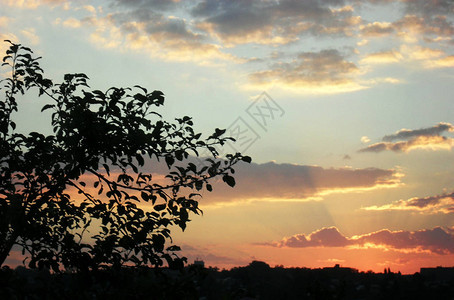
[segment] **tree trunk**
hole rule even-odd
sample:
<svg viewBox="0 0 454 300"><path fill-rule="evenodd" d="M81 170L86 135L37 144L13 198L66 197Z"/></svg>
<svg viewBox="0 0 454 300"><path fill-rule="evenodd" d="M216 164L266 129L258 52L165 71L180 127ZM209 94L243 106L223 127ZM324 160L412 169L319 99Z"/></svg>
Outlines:
<svg viewBox="0 0 454 300"><path fill-rule="evenodd" d="M5 261L9 255L18 237L18 236L13 230L13 232L9 237L5 237L5 241L1 241L0 252L0 267L2 267Z"/></svg>

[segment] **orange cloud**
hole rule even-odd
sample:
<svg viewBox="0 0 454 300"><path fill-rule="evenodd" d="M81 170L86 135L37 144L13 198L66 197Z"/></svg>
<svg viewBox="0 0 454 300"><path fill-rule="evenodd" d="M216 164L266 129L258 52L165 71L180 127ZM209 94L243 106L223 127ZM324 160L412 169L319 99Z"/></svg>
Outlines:
<svg viewBox="0 0 454 300"><path fill-rule="evenodd" d="M454 67L454 55L450 55L443 58L438 59L433 62L435 66L440 67Z"/></svg>

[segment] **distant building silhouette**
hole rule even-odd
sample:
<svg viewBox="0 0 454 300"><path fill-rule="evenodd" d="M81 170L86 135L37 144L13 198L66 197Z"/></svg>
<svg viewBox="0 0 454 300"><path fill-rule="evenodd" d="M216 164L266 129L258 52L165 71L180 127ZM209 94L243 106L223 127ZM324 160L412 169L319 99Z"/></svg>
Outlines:
<svg viewBox="0 0 454 300"><path fill-rule="evenodd" d="M421 276L422 276L428 279L435 280L439 280L443 281L454 280L454 267L443 267L439 266L435 268L421 268L420 271Z"/></svg>
<svg viewBox="0 0 454 300"><path fill-rule="evenodd" d="M346 267L342 267L338 264L334 264L336 265L333 267L325 267L321 270L327 271L333 274L345 274L358 273L358 270L353 268Z"/></svg>
<svg viewBox="0 0 454 300"><path fill-rule="evenodd" d="M194 261L193 265L202 267L203 269L205 266L204 261L198 258L197 257L195 261Z"/></svg>

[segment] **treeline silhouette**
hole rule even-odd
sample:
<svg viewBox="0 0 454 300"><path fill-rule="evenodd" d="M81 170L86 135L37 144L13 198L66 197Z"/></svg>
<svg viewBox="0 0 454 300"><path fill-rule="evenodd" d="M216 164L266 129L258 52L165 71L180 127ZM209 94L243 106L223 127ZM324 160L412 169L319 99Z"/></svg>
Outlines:
<svg viewBox="0 0 454 300"><path fill-rule="evenodd" d="M303 268L285 268L281 266L271 267L264 262L254 261L245 267L237 267L230 270L220 270L216 268L205 268L199 264L190 265L179 271L162 268L128 268L100 270L84 273L54 273L44 270L39 271L19 267L15 269L3 267L0 273L0 299L454 299L454 284L453 267L441 270L433 269L426 272L419 272L412 275L404 275L385 269L383 273L361 272L355 269L337 266L330 268L313 269Z"/></svg>

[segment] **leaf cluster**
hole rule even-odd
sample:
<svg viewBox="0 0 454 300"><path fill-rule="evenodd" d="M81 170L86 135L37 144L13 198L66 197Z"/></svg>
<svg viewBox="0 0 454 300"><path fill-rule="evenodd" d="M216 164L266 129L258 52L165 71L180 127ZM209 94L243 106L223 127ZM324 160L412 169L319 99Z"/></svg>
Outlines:
<svg viewBox="0 0 454 300"><path fill-rule="evenodd" d="M212 191L211 179L219 177L232 188L235 184L233 165L241 161L250 162L250 158L239 153L227 155L225 159L214 159L219 155L215 147L233 139L224 136L225 130L218 129L206 138L194 131L192 118L187 116L168 122L157 112L157 108L164 105L164 95L160 90L149 91L140 85L127 88L112 87L105 91L89 89L89 77L82 73L66 74L60 84L44 77L44 73L30 48L7 41L10 45L1 67L9 68L11 76L1 81L1 89L5 94L0 104L0 265L5 260L14 245L19 245L26 256L30 267L60 269L90 270L106 267L118 267L127 264L161 266L165 262L172 267L182 267L184 259L177 256L178 246L166 246L171 239L171 228L174 224L185 230L191 213L201 214L198 202L202 190ZM38 89L38 96L45 96L50 102L41 109L51 111L52 136L34 132L27 135L16 132L12 114L18 110L17 95L26 93L31 89ZM202 167L189 162L191 157L198 156L201 150L207 150L213 155ZM153 177L152 167L164 162L168 170L164 182Z"/></svg>

